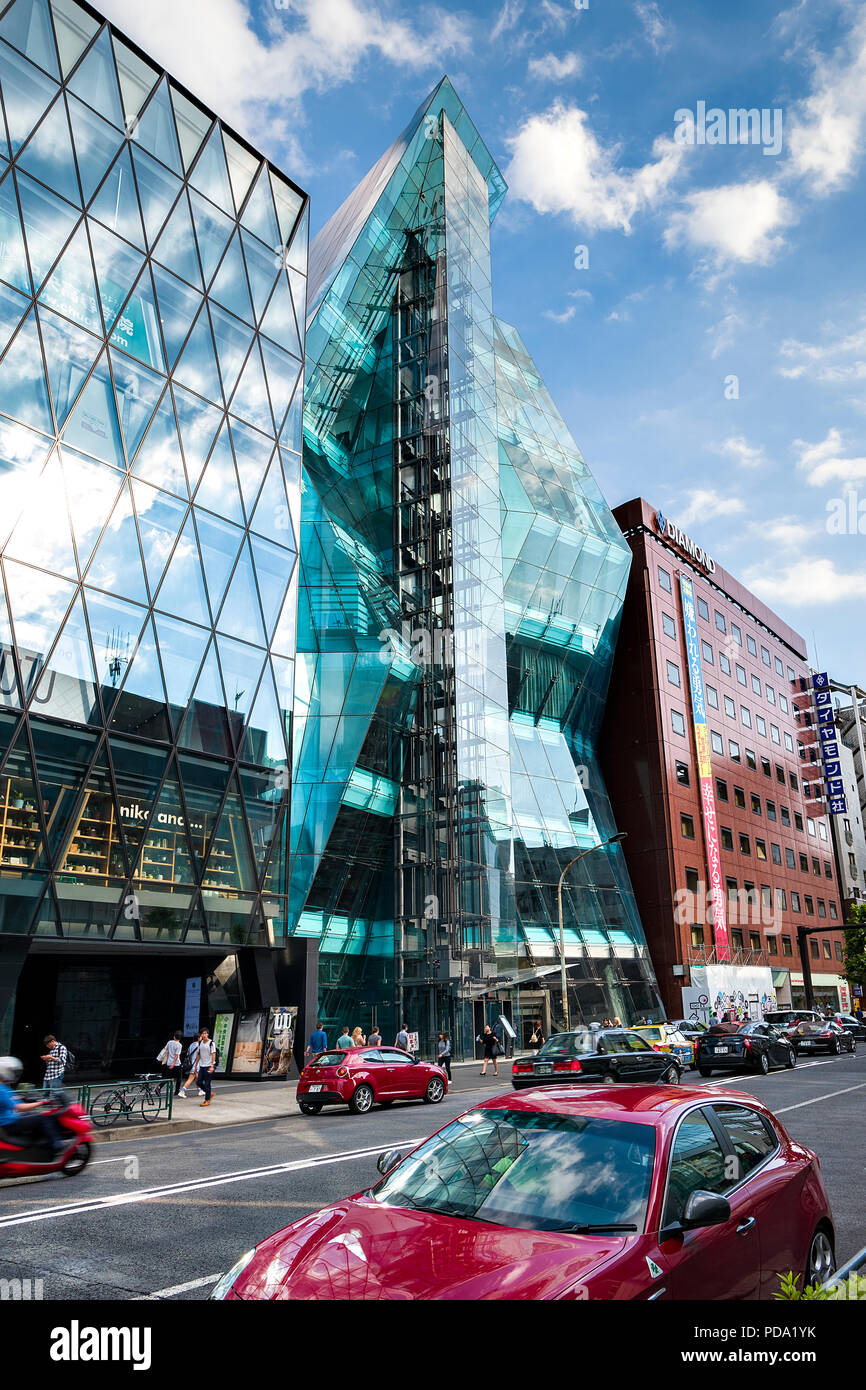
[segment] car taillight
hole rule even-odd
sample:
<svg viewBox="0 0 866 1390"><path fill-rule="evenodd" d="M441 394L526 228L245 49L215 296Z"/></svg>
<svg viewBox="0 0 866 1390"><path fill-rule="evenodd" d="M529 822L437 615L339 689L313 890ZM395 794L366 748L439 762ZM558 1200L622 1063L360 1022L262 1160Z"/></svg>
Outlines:
<svg viewBox="0 0 866 1390"><path fill-rule="evenodd" d="M572 1072L581 1070L581 1064L578 1059L574 1058L567 1061L558 1062L554 1064L554 1071L568 1071Z"/></svg>
<svg viewBox="0 0 866 1390"><path fill-rule="evenodd" d="M751 1040L747 1038L743 1040L744 1049L750 1050L751 1046Z"/></svg>
<svg viewBox="0 0 866 1390"><path fill-rule="evenodd" d="M349 1075L349 1071L348 1068L343 1066L344 1067L338 1067L336 1073L337 1077L344 1077Z"/></svg>
<svg viewBox="0 0 866 1390"><path fill-rule="evenodd" d="M828 1031L822 1032L818 1035L820 1038L824 1038L828 1039L835 1036L832 1031Z"/></svg>
<svg viewBox="0 0 866 1390"><path fill-rule="evenodd" d="M517 1063L515 1062L512 1067L512 1074L517 1074L532 1073L532 1064L527 1064Z"/></svg>

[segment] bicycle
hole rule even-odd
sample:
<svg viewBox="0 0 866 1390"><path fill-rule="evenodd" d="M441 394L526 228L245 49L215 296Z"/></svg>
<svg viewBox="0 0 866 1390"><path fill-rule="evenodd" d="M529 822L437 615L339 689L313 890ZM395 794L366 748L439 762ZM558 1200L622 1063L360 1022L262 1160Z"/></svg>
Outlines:
<svg viewBox="0 0 866 1390"><path fill-rule="evenodd" d="M162 1110L167 1108L169 1082L158 1074L146 1073L137 1076L135 1081L99 1092L92 1100L89 1111L92 1121L101 1127L108 1127L123 1118L129 1121L133 1115L140 1115L145 1124L153 1122Z"/></svg>

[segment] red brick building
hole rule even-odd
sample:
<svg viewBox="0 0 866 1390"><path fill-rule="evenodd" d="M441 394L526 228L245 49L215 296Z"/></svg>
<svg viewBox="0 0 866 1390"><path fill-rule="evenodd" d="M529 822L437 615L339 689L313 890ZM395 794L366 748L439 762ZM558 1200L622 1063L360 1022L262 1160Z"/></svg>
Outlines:
<svg viewBox="0 0 866 1390"><path fill-rule="evenodd" d="M849 990L842 974L841 896L826 805L819 782L806 646L801 637L644 499L636 499L613 510L634 555L613 670L602 744L602 763L618 827L628 833L624 851L668 1017L682 1016L690 987L705 989L709 968L713 999L750 978L753 1006L769 978L777 1005L805 1003L796 927L827 926L808 940L816 1002L850 1008ZM691 683L701 682L707 728L696 731ZM726 923L708 900L714 865ZM699 768L697 739L708 752Z"/></svg>

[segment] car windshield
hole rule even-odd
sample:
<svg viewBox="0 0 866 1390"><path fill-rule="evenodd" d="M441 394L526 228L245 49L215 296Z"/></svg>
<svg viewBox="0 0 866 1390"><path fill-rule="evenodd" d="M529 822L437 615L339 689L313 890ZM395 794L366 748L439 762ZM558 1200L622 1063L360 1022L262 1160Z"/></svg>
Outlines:
<svg viewBox="0 0 866 1390"><path fill-rule="evenodd" d="M638 1026L633 1030L642 1036L642 1037L656 1041L664 1040L664 1033L662 1027L654 1027Z"/></svg>
<svg viewBox="0 0 866 1390"><path fill-rule="evenodd" d="M503 1109L470 1111L426 1142L372 1191L372 1198L388 1206L405 1207L516 1228L551 1231L587 1226L626 1225L643 1230L655 1152L655 1129L647 1124L582 1116L569 1116Z"/></svg>
<svg viewBox="0 0 866 1390"><path fill-rule="evenodd" d="M586 1055L594 1051L593 1033L588 1030L581 1030L576 1032L553 1035L538 1051L537 1057Z"/></svg>

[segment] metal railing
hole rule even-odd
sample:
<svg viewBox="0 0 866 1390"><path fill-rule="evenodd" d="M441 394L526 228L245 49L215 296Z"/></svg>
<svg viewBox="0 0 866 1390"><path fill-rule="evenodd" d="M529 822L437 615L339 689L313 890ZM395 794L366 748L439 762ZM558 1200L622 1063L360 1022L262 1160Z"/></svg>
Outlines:
<svg viewBox="0 0 866 1390"><path fill-rule="evenodd" d="M162 1117L168 1120L172 1117L174 1094L174 1080L157 1074L142 1074L130 1080L112 1081L100 1086L92 1085L80 1088L86 1098L79 1101L84 1107L95 1125L106 1128L116 1125L122 1120L130 1121L138 1117L145 1123L151 1123Z"/></svg>

